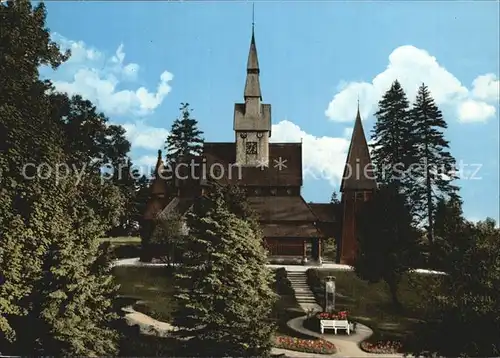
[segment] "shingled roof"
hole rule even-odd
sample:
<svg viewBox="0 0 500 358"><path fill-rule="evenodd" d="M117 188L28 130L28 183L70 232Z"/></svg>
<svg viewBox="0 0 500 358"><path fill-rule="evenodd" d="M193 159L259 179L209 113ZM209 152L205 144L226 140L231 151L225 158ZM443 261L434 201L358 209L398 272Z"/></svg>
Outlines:
<svg viewBox="0 0 500 358"><path fill-rule="evenodd" d="M324 222L332 223L337 222L339 218L335 218L335 209L334 204L330 203L309 203L308 205L313 213L317 217L319 221Z"/></svg>
<svg viewBox="0 0 500 358"><path fill-rule="evenodd" d="M301 196L263 196L261 197L251 197L247 198L248 202L251 207L259 216L260 221L272 223L280 221L298 222L299 221L308 221L312 223L318 220Z"/></svg>
<svg viewBox="0 0 500 358"><path fill-rule="evenodd" d="M223 176L220 180L221 183L245 186L302 186L302 148L301 143L271 143L269 146L269 167L263 167L235 166L236 160L236 143L204 143L204 156L206 159L206 167L209 168L223 167ZM277 164L281 157L282 164L281 171Z"/></svg>
<svg viewBox="0 0 500 358"><path fill-rule="evenodd" d="M352 135L345 167L340 190L342 192L348 190L356 191L357 190L372 190L377 188L376 182L373 176L373 168L371 164L371 160L367 142L364 132L358 105L357 114Z"/></svg>
<svg viewBox="0 0 500 358"><path fill-rule="evenodd" d="M259 66L256 46L255 41L254 30L252 27L252 35L247 64L247 74L244 92L244 97L255 97L262 98L259 79Z"/></svg>

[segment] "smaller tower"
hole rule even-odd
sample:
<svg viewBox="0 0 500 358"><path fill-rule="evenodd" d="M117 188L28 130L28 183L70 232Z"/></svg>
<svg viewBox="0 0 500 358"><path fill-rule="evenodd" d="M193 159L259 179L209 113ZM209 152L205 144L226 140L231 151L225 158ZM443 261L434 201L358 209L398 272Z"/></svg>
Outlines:
<svg viewBox="0 0 500 358"><path fill-rule="evenodd" d="M162 158L162 153L159 149L158 154L157 162L154 173L154 178L150 187L150 197L147 204L146 209L144 216L144 220L154 220L156 216L163 208L166 204L167 197L168 193L168 186L167 181L163 174L165 170Z"/></svg>
<svg viewBox="0 0 500 358"><path fill-rule="evenodd" d="M374 174L367 142L364 132L360 114L358 101L358 108L352 135L343 176L340 189L342 196L343 217L341 242L340 249L341 253L340 258L340 263L352 265L356 257L357 249L356 215L363 202L369 200L377 186Z"/></svg>
<svg viewBox="0 0 500 358"><path fill-rule="evenodd" d="M247 65L247 73L244 91L244 97L245 103L239 103L235 104L234 119L234 126L236 145L236 163L242 165L255 166L261 163L267 163L269 159L269 139L271 136L271 104L261 104L262 98L259 76L260 72L254 33L254 27L252 23L252 33Z"/></svg>

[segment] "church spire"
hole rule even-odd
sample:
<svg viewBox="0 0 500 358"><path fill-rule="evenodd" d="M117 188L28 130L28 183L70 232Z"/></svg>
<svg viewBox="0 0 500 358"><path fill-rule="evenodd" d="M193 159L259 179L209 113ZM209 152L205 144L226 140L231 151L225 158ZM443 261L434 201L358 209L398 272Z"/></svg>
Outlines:
<svg viewBox="0 0 500 358"><path fill-rule="evenodd" d="M252 31L251 40L248 58L247 63L247 74L244 92L245 99L252 97L262 99L259 77L260 72L257 53L254 30L254 24L253 13L252 15Z"/></svg>
<svg viewBox="0 0 500 358"><path fill-rule="evenodd" d="M359 99L358 102L357 112L354 126L343 176L340 190L341 192L350 190L359 191L376 189L376 182L373 176L373 170L367 141L364 132L360 114L359 103Z"/></svg>

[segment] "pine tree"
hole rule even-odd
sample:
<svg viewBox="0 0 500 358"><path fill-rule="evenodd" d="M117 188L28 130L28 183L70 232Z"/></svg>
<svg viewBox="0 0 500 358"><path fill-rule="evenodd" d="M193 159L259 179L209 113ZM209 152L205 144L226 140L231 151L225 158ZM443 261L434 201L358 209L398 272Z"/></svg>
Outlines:
<svg viewBox="0 0 500 358"><path fill-rule="evenodd" d="M378 111L374 114L377 120L373 129L371 137L375 142L372 146L371 158L377 172L377 181L382 185L386 185L391 184L398 188L398 192L406 193L412 181L404 174L413 160L414 152L411 139L410 141L412 128L409 119L409 103L405 93L399 82L396 79L380 101L378 105Z"/></svg>
<svg viewBox="0 0 500 358"><path fill-rule="evenodd" d="M452 184L452 180L456 179L456 162L449 150L449 142L445 139L443 131L448 127L441 112L435 103L426 85L422 84L419 88L416 98L410 113L413 127L412 134L412 142L415 149L415 157L418 161L409 173L414 178L410 194L412 203L420 219L427 221L427 233L430 244L434 243L434 217L438 198L458 198L458 187Z"/></svg>
<svg viewBox="0 0 500 358"><path fill-rule="evenodd" d="M275 296L271 288L272 280L271 272L266 266L266 254L262 244L262 238L253 231L250 225L229 211L222 188L215 185L210 193L196 201L191 212L187 216L187 222L190 232L185 241L183 263L179 268L176 277L176 290L179 310L174 314L174 325L181 328L176 334L192 337L187 344L194 349L190 353L205 356L266 356L270 351L273 328L271 314Z"/></svg>
<svg viewBox="0 0 500 358"><path fill-rule="evenodd" d="M173 124L165 144L167 163L176 163L180 158L191 155L199 155L202 153L203 137L202 139L203 132L199 130L197 124L198 124L197 120L191 117L191 110L188 103L181 103L180 112L181 110L181 118L176 119Z"/></svg>
<svg viewBox="0 0 500 358"><path fill-rule="evenodd" d="M335 204L340 204L340 199L339 201L338 195L336 191L333 191L331 197L330 203Z"/></svg>
<svg viewBox="0 0 500 358"><path fill-rule="evenodd" d="M393 302L396 307L400 305L397 294L397 288L403 274L411 269L415 261L417 253L417 232L412 226L412 217L406 205L404 196L397 192L397 188L393 186L386 186L379 189L371 200L363 204L358 218L358 253L354 266L356 274L362 279L375 283L382 280L388 284Z"/></svg>

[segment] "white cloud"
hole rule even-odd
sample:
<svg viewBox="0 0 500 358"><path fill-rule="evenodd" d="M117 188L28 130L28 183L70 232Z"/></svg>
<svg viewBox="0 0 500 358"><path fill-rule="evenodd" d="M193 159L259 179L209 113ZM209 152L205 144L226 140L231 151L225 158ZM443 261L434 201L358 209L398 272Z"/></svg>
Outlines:
<svg viewBox="0 0 500 358"><path fill-rule="evenodd" d="M438 63L437 59L424 50L408 45L397 47L390 55L388 67L382 72L375 76L371 82L360 82L342 83L325 111L325 115L334 121L343 122L351 122L355 118L357 98L360 100L360 111L364 119L375 112L377 103L390 86L394 80L398 79L404 89L410 101L414 100L417 90L422 82L426 84L437 104L453 108L460 121L467 122L487 120L495 115L495 108L486 102L498 100L498 81L495 75L489 74L479 76L474 80L472 91L463 85L457 78ZM473 98L476 102L471 105Z"/></svg>
<svg viewBox="0 0 500 358"><path fill-rule="evenodd" d="M120 89L128 82L136 81L141 69L137 63L125 63L125 56L124 47L121 43L113 56L108 57L102 52L88 46L81 41L75 41L67 39L59 34L52 33L53 39L58 42L63 50L68 49L72 50L72 56L67 62L61 65L59 69L48 76L52 79L57 90L65 92L71 95L79 94L95 103L99 109L108 115L149 115L160 105L171 90L170 81L174 78L170 72L164 71L161 75L155 90L149 90L142 86L131 89Z"/></svg>
<svg viewBox="0 0 500 358"><path fill-rule="evenodd" d="M318 179L326 179L333 185L339 185L343 172L349 144L349 139L344 138L326 137L316 137L303 131L299 126L287 120L284 120L272 126L272 133L271 142L300 142L302 139L303 155L303 176Z"/></svg>
<svg viewBox="0 0 500 358"><path fill-rule="evenodd" d="M126 137L131 143L133 148L141 148L153 150L163 150L165 141L169 133L167 129L163 128L149 126L142 121L137 121L133 123L120 124L125 128L126 132Z"/></svg>
<svg viewBox="0 0 500 358"><path fill-rule="evenodd" d="M133 160L133 166L140 174L141 175L145 175L149 177L154 171L155 170L158 158L157 156L149 155L144 155L142 156L137 158Z"/></svg>
<svg viewBox="0 0 500 358"><path fill-rule="evenodd" d="M486 103L481 101L471 100L467 100L459 104L458 110L458 114L460 122L485 122L489 118L495 115L496 111L495 107Z"/></svg>
<svg viewBox="0 0 500 358"><path fill-rule="evenodd" d="M474 80L472 84L473 86L472 93L475 98L488 101L500 101L500 81L493 72L488 74L479 76Z"/></svg>
<svg viewBox="0 0 500 358"><path fill-rule="evenodd" d="M351 138L353 130L353 127L348 127L344 128L343 132L343 136L346 138Z"/></svg>

